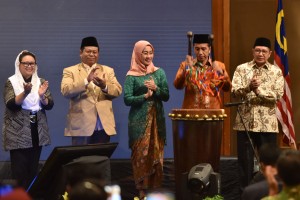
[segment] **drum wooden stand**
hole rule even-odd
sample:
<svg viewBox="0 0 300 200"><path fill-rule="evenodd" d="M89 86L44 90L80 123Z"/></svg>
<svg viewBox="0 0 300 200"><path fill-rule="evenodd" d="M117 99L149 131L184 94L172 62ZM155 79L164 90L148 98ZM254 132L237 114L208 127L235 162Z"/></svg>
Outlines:
<svg viewBox="0 0 300 200"><path fill-rule="evenodd" d="M224 118L228 116L225 113L224 109L173 109L169 116L172 120L173 138L174 153L175 175L176 195L176 199L181 200L185 200L184 190L187 190L187 175L192 167L201 163L210 163L214 171L215 172L219 172L221 146Z"/></svg>

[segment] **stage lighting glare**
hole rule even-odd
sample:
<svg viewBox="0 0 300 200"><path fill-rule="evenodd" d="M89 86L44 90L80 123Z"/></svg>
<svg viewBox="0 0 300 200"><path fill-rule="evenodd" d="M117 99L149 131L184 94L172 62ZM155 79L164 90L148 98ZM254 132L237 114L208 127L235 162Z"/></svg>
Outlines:
<svg viewBox="0 0 300 200"><path fill-rule="evenodd" d="M212 166L208 163L201 163L203 164L199 164L191 168L188 175L188 187L190 190L191 191L195 193L202 193L207 190L210 182L209 181L210 176L213 171Z"/></svg>

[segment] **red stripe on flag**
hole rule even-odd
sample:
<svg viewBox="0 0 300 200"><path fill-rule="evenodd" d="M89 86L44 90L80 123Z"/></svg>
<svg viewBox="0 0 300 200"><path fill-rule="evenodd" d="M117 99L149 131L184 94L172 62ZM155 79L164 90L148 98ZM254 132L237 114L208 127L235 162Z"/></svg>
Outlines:
<svg viewBox="0 0 300 200"><path fill-rule="evenodd" d="M290 77L288 73L285 77L285 81L284 94L283 96L277 104L277 108L279 112L279 113L277 111L277 117L281 124L283 129L283 133L285 134L284 142L288 144L289 145L293 145L296 149L295 136L293 122L292 103L293 102L291 102L289 89ZM279 57L275 52L274 55L275 65L279 67L283 70L284 68ZM282 115L278 117L278 114ZM289 95L286 94L289 93ZM285 106L282 105L284 104Z"/></svg>

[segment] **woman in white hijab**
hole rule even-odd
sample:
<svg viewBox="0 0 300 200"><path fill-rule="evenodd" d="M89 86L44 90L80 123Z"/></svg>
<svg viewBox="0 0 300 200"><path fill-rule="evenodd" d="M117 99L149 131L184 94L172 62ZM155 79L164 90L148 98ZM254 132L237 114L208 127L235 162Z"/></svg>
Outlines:
<svg viewBox="0 0 300 200"><path fill-rule="evenodd" d="M48 128L45 110L51 110L54 104L51 94L48 87L48 81L39 78L37 74L37 69L36 58L34 54L24 49L17 57L15 63L15 74L7 79L4 90L4 102L6 106L4 115L3 134L4 150L10 151L11 167L13 179L17 180L18 185L27 189L31 182L38 172L38 167L42 146L50 144L50 137L48 133Z"/></svg>

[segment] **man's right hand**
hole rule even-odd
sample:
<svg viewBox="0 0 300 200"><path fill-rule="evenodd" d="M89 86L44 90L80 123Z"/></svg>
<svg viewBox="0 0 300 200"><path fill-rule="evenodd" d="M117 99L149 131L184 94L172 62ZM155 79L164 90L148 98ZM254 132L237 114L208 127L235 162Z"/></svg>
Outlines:
<svg viewBox="0 0 300 200"><path fill-rule="evenodd" d="M186 58L187 67L188 65L190 68L193 67L194 63L193 61L193 57L189 55L187 55Z"/></svg>

